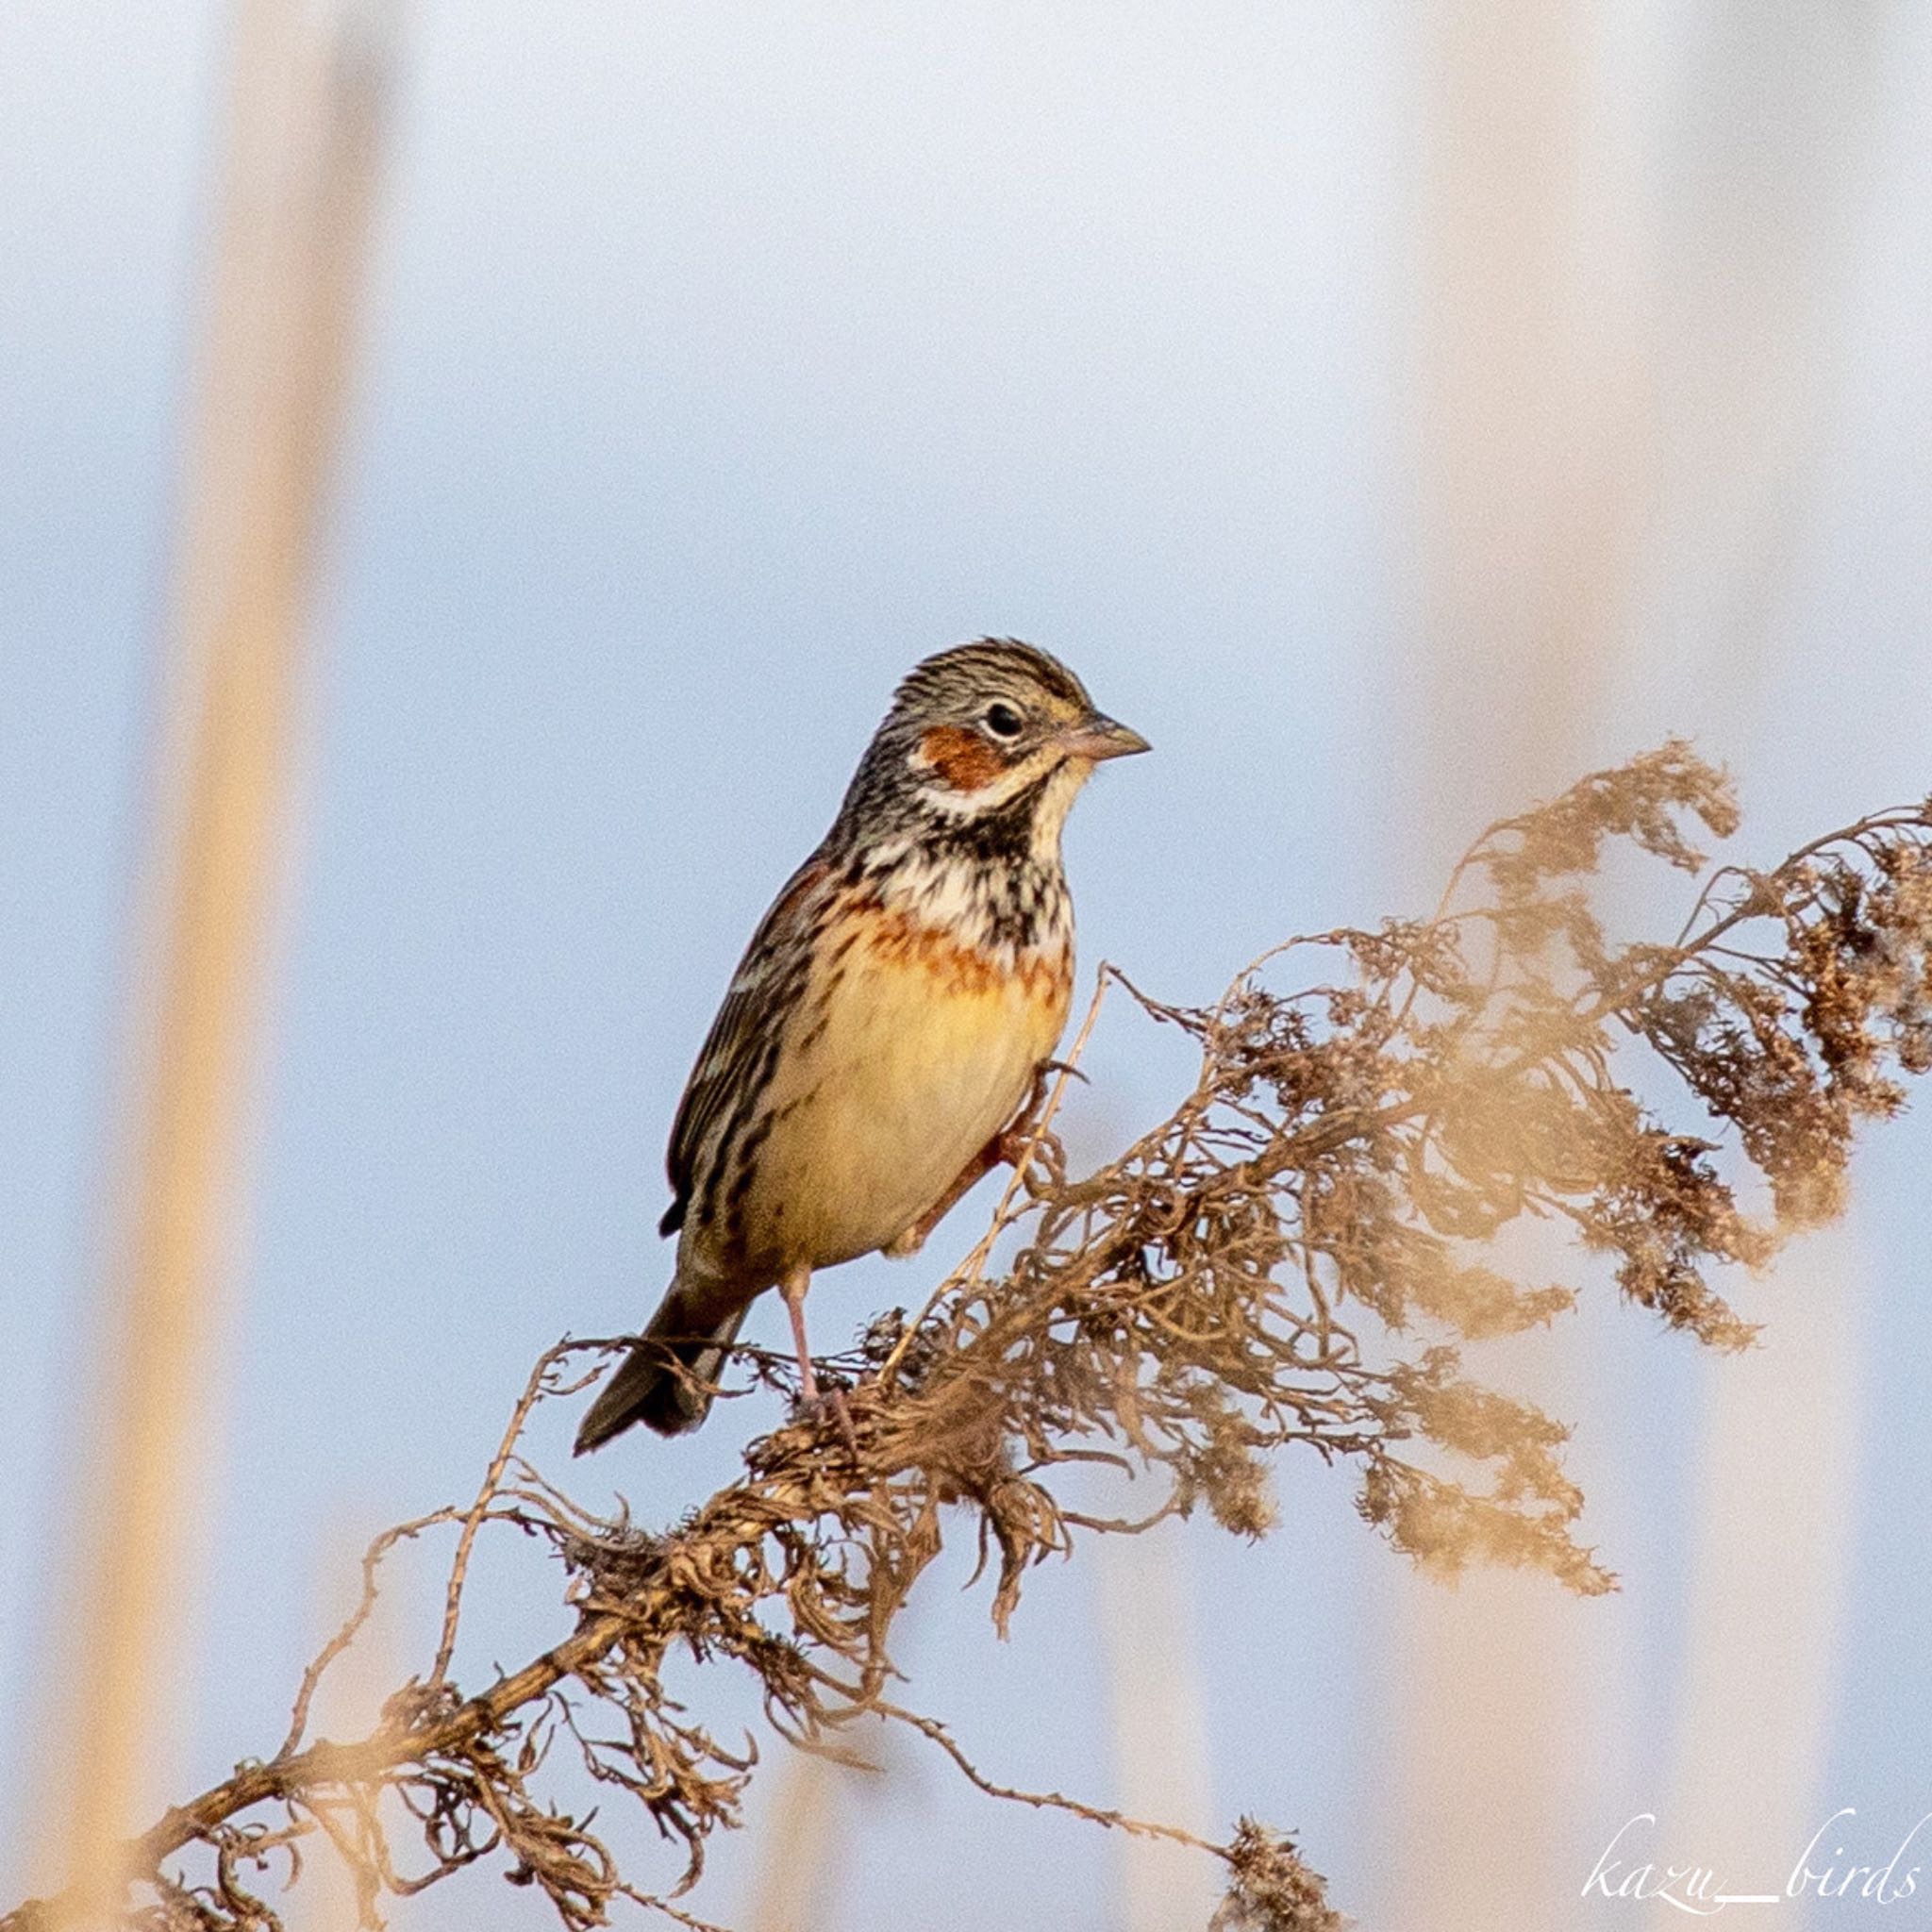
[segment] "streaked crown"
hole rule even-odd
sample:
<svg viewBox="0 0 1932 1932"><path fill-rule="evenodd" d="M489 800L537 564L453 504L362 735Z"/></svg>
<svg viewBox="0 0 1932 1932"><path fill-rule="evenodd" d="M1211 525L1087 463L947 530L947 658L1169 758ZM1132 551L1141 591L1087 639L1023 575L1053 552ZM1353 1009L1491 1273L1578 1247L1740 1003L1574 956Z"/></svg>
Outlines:
<svg viewBox="0 0 1932 1932"><path fill-rule="evenodd" d="M1044 707L1068 719L1091 713L1092 703L1084 686L1069 668L1043 650L1017 640L986 638L940 652L923 660L900 682L887 723L906 715L939 716L974 708L1003 696L1017 705Z"/></svg>

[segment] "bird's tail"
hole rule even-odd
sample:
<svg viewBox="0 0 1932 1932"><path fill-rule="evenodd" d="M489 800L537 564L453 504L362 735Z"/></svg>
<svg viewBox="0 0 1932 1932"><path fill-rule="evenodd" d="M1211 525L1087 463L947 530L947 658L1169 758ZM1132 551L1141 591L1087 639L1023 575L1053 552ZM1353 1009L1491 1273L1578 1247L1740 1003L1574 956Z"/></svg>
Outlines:
<svg viewBox="0 0 1932 1932"><path fill-rule="evenodd" d="M640 1421L661 1435L675 1435L697 1428L711 1407L714 1389L748 1308L741 1306L720 1321L700 1313L688 1291L674 1282L646 1330L603 1387L580 1425L573 1452L579 1456L597 1448Z"/></svg>

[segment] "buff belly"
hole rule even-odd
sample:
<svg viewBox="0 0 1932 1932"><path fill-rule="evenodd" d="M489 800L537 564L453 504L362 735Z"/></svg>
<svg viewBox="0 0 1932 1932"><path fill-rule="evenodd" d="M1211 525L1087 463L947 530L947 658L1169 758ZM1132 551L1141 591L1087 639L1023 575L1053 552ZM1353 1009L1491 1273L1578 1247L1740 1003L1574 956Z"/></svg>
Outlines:
<svg viewBox="0 0 1932 1932"><path fill-rule="evenodd" d="M786 1056L769 1091L771 1127L756 1155L736 1231L736 1272L776 1279L794 1267L824 1268L886 1246L919 1220L1014 1113L1026 1094L1037 1064L1051 1054L1065 1022L1069 981L1064 958L1036 958L1020 971L993 972L979 958L884 925L829 964L803 1004L797 1050Z"/></svg>

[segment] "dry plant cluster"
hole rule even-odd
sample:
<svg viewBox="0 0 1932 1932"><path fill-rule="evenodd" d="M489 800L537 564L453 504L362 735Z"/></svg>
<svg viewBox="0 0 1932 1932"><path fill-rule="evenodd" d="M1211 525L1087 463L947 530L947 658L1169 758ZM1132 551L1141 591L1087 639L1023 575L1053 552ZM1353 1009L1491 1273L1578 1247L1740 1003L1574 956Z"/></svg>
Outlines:
<svg viewBox="0 0 1932 1932"><path fill-rule="evenodd" d="M1932 819L1924 807L1883 812L1811 843L1771 871L1717 870L1673 941L1615 941L1589 886L1611 847L1698 873L1697 836L1732 834L1737 815L1724 776L1675 741L1489 830L1465 857L1433 916L1292 941L1250 968L1207 1010L1132 999L1199 1046L1198 1079L1167 1118L1094 1173L1071 1174L1050 1127L1061 1080L985 1237L913 1318L895 1310L841 1359L858 1456L823 1412L750 1443L740 1477L666 1530L597 1519L540 1474L517 1447L535 1403L580 1391L615 1343L563 1341L539 1362L475 1502L387 1531L366 1557L362 1607L310 1667L281 1748L168 1814L130 1848L128 1923L175 1932L268 1932L281 1924L271 1897L313 1846L330 1844L356 1875L363 1918L483 1858L542 1895L568 1928L602 1925L621 1897L698 1926L682 1904L714 1832L737 1825L752 1765L666 1692L671 1654L750 1672L779 1734L824 1749L860 1714L909 1725L992 1795L1057 1806L1124 1830L1177 1833L1058 1795L1007 1790L967 1759L939 1720L894 1698L893 1622L948 1535L977 1540L994 1626L1005 1632L1033 1564L1197 1506L1245 1538L1272 1527L1271 1459L1291 1443L1359 1470L1359 1512L1397 1548L1440 1574L1477 1561L1540 1568L1581 1593L1613 1582L1575 1536L1582 1497L1562 1468L1563 1424L1473 1375L1469 1346L1550 1322L1575 1291L1511 1278L1488 1244L1525 1216L1566 1225L1628 1299L1703 1342L1736 1350L1753 1335L1719 1291L1724 1270L1764 1264L1785 1235L1837 1212L1856 1127L1902 1105L1900 1075L1932 1067ZM438 1654L359 1742L310 1741L308 1712L320 1679L362 1626L391 1548L441 1524L458 1536ZM566 1565L571 1629L552 1650L469 1694L449 1679L466 1574L478 1534L507 1527L541 1540ZM1221 1932L1319 1932L1343 1924L1291 1842L1245 1819L1225 1844ZM675 1854L666 1874L625 1874L589 1818L562 1808L548 1773L565 1753L653 1821ZM1070 1507L1066 1475L1097 1458L1135 1472L1157 1502L1141 1522L1099 1521ZM0 1932L58 1924L58 1901L30 1903L0 1920ZM754 1378L791 1390L786 1362L744 1350ZM1285 993L1274 983L1308 958L1323 982Z"/></svg>

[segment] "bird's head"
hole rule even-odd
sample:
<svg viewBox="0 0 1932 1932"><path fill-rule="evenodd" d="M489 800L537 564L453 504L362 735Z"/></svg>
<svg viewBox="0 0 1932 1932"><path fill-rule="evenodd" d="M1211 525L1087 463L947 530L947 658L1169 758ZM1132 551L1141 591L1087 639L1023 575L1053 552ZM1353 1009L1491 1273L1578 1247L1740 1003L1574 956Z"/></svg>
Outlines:
<svg viewBox="0 0 1932 1932"><path fill-rule="evenodd" d="M941 652L919 664L903 681L855 782L854 797L881 805L887 797L941 824L1017 820L1054 841L1074 795L1099 761L1150 749L1143 737L1098 710L1076 676L1049 654L1018 641L986 639Z"/></svg>

